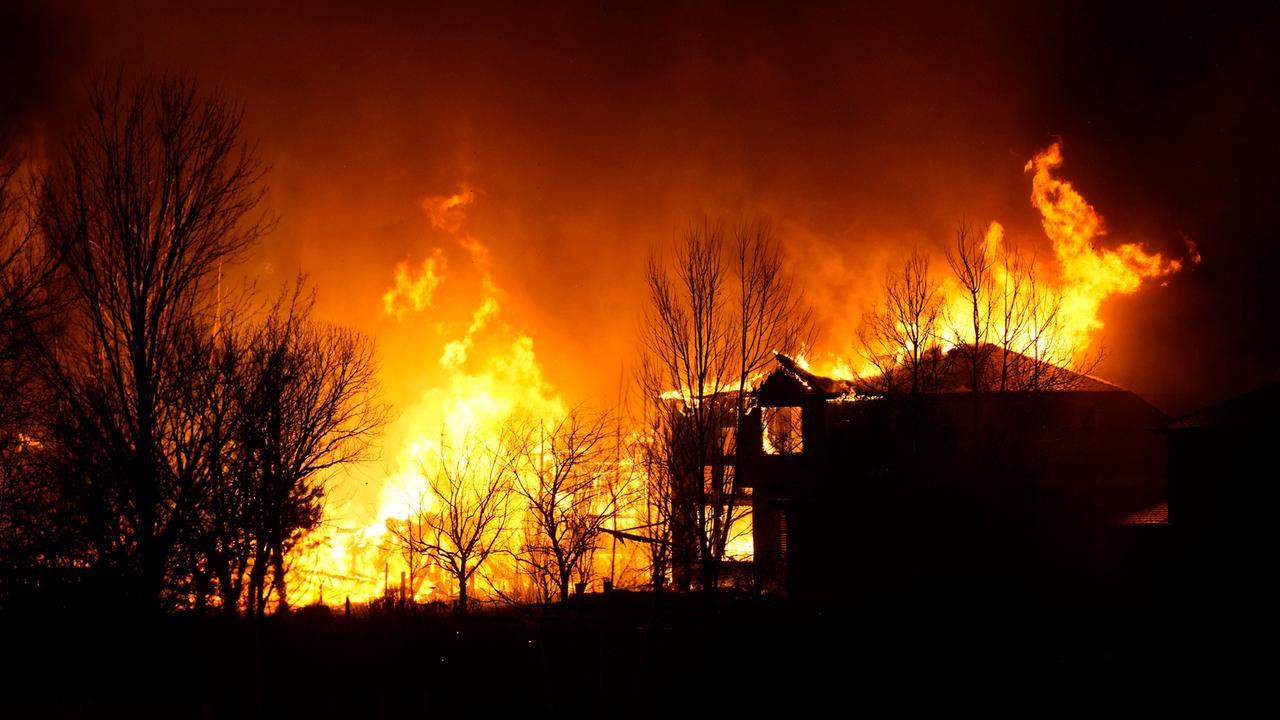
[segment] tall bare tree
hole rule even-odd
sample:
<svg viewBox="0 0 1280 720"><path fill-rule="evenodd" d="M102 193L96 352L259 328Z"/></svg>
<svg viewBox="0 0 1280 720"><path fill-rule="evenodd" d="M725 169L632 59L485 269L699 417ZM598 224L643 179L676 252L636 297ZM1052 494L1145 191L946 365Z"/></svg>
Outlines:
<svg viewBox="0 0 1280 720"><path fill-rule="evenodd" d="M751 380L774 362L775 353L799 350L812 346L816 338L816 328L812 311L791 276L786 273L781 242L770 226L762 221L740 225L734 237L734 276L737 281L736 293L737 351L735 358L739 415L745 413Z"/></svg>
<svg viewBox="0 0 1280 720"><path fill-rule="evenodd" d="M469 603L469 586L473 578L493 556L501 553L508 534L511 512L513 438L509 427L501 437L487 444L472 438L466 439L461 447L454 447L444 441L444 434L433 466L421 468L427 482L428 493L422 498L415 516L393 526L392 530L401 545L437 564L454 580L458 589L457 612L466 614Z"/></svg>
<svg viewBox="0 0 1280 720"><path fill-rule="evenodd" d="M180 408L188 420L191 433L204 441L197 447L208 476L198 505L190 521L186 546L192 595L197 609L202 609L215 599L226 614L235 615L240 611L246 576L252 557L254 534L249 522L253 488L246 455L240 442L248 418L244 405L247 344L246 333L230 330L235 324L219 320L219 330L189 334L188 354L208 359L188 374L188 391Z"/></svg>
<svg viewBox="0 0 1280 720"><path fill-rule="evenodd" d="M387 418L387 408L377 399L377 369L372 342L364 335L348 329L323 325L310 319L312 300L301 296L301 281L293 294L277 303L247 343L240 380L242 412L236 440L243 459L239 468L248 484L248 526L253 535L252 560L247 586L250 612L264 614L269 592L274 591L277 607L287 607L286 557L303 535L319 524L328 471L364 458Z"/></svg>
<svg viewBox="0 0 1280 720"><path fill-rule="evenodd" d="M964 294L969 316L963 320L951 318L956 339L956 350L968 365L970 391L975 392L984 391L991 348L989 343L996 299L992 269L994 258L990 248L988 236L963 222L957 227L954 243L946 247L946 259Z"/></svg>
<svg viewBox="0 0 1280 720"><path fill-rule="evenodd" d="M36 430L28 420L40 402L37 390L40 383L36 354L37 344L55 329L53 322L58 307L51 283L54 266L38 235L29 191L19 176L19 163L0 154L0 445L9 446L16 442L19 433L33 434Z"/></svg>
<svg viewBox="0 0 1280 720"><path fill-rule="evenodd" d="M679 587L687 590L696 571L700 585L709 592L716 588L732 526L750 511L742 498L733 463L739 418L751 408L747 393L752 377L765 368L774 350L794 352L812 335L812 321L802 296L785 274L780 242L767 227L757 223L739 227L732 239L733 262L724 262L729 236L721 224L706 220L691 225L682 238L669 268L654 255L648 264L649 303L642 329L643 357L638 375L641 390L657 420L657 435L666 445L664 474L669 485L672 565Z"/></svg>
<svg viewBox="0 0 1280 720"><path fill-rule="evenodd" d="M42 540L50 528L48 485L38 474L42 444L46 441L44 420L51 405L47 386L41 381L39 348L57 335L59 305L52 279L53 263L36 229L31 187L21 173L22 163L0 151L0 601L28 580L41 556L59 555L52 544Z"/></svg>
<svg viewBox="0 0 1280 720"><path fill-rule="evenodd" d="M1064 298L1062 290L1048 285L1034 259L1022 263L1025 269L1021 284L1025 298L1022 308L1023 315L1018 324L1022 327L1023 339L1010 383L1016 389L1033 392L1065 390L1080 386L1101 361L1103 356L1101 348L1093 350L1075 345L1067 331L1064 313Z"/></svg>
<svg viewBox="0 0 1280 720"><path fill-rule="evenodd" d="M1015 249L1006 249L995 266L992 333L992 351L996 356L987 373L990 377L989 384L1001 391L1035 392L1072 389L1081 385L1102 360L1104 353L1100 346L1092 350L1075 343L1065 324L1063 292L1047 281L1045 272L1034 255L1028 255Z"/></svg>
<svg viewBox="0 0 1280 720"><path fill-rule="evenodd" d="M929 274L929 258L915 247L900 269L890 269L885 276L883 304L867 312L858 331L864 357L879 369L884 392L926 392L935 389L941 359L940 338L943 304L939 287Z"/></svg>
<svg viewBox="0 0 1280 720"><path fill-rule="evenodd" d="M173 409L185 390L187 364L182 339L215 305L210 289L219 266L237 261L266 228L263 219L253 217L262 195L262 168L240 136L240 112L220 95L200 96L190 81L168 78L127 91L119 81L97 83L91 94L91 112L44 179L40 210L40 227L72 292L68 340L54 349L49 373L68 421L61 426L80 467L65 474L70 490L100 523L87 529L96 541L92 564L121 579L132 602L151 607L159 606L180 532L197 502L199 474L182 460L189 454Z"/></svg>
<svg viewBox="0 0 1280 720"><path fill-rule="evenodd" d="M1028 294L1024 286L1027 274L1022 267L1024 261L1017 252L1006 249L1002 254L999 263L999 281L996 288L998 299L996 304L997 314L996 343L998 347L997 390L1002 391L1015 389L1017 370L1017 353L1023 348L1022 339L1027 321Z"/></svg>
<svg viewBox="0 0 1280 720"><path fill-rule="evenodd" d="M617 513L620 490L614 486L616 471L614 452L610 444L614 437L612 421L608 416L578 406L556 421L538 420L535 427L524 432L519 455L513 465L515 491L522 502L526 520L530 526L524 545L518 554L518 561L547 585L555 588L562 602L568 598L571 579L576 576L586 581L604 526Z"/></svg>

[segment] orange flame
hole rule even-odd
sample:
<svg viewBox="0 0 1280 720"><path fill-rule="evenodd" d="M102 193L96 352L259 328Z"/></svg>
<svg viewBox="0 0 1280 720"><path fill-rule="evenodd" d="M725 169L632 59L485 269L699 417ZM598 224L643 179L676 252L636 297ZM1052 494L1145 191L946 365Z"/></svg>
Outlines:
<svg viewBox="0 0 1280 720"><path fill-rule="evenodd" d="M400 573L408 569L389 528L433 507L425 472L443 455L474 441L489 441L499 437L506 420L518 411L536 417L559 417L565 413L564 402L545 379L530 336L518 332L502 321L500 293L488 270L488 249L480 240L465 234L466 208L475 199L475 191L465 189L449 197L426 197L421 206L434 227L447 231L481 271L481 298L464 331L444 343L440 356L421 370L431 384L396 422L402 442L395 454L394 465L380 489L376 511L355 526L331 530L317 543L313 543L295 559L295 577L304 580L303 600L366 602L399 587ZM384 311L402 321L408 312L430 308L432 295L443 282L443 252L438 248L424 262L418 278L411 278L406 263L397 264L392 287L383 295ZM405 578L410 596L418 600L444 598L456 591L438 568L431 567ZM331 528L342 523L331 517L324 525Z"/></svg>
<svg viewBox="0 0 1280 720"><path fill-rule="evenodd" d="M1124 244L1112 250L1096 247L1096 240L1106 233L1103 219L1069 182L1055 178L1052 173L1063 164L1061 143L1054 143L1027 163L1024 170L1033 172L1031 202L1041 213L1046 234L1051 241L1060 267L1060 286L1063 297L1062 317L1065 337L1061 340L1069 347L1085 348L1088 344L1090 332L1103 326L1097 315L1102 302L1114 294L1129 294L1135 292L1145 280L1162 278L1177 272L1184 266L1180 259L1166 260L1159 254L1149 254L1137 243ZM1192 242L1189 247L1191 263L1199 263L1199 256Z"/></svg>
<svg viewBox="0 0 1280 720"><path fill-rule="evenodd" d="M397 264L394 275L394 285L384 293L382 297L385 313L402 322L406 312L417 312L431 307L434 292L443 280L444 258L438 251L432 256L424 259L420 271L415 279L407 261Z"/></svg>

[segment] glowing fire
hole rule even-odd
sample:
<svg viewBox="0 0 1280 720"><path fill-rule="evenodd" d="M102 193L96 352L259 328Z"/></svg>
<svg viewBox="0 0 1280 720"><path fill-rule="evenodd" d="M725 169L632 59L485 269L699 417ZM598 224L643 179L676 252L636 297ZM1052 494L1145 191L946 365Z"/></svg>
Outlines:
<svg viewBox="0 0 1280 720"><path fill-rule="evenodd" d="M396 421L405 440L395 454L393 469L381 487L376 512L357 527L329 531L321 543L314 543L297 558L295 565L307 579L304 602L318 600L364 602L380 596L389 588L397 591L405 564L389 525L407 520L433 505L423 473L445 449L462 447L468 440L497 438L505 421L518 410L536 417L559 417L566 411L562 400L544 378L530 336L515 331L502 320L500 294L488 270L488 251L482 241L465 233L465 210L477 194L466 187L454 196L426 198L421 205L433 227L447 232L481 272L481 297L464 331L444 342L442 352L434 362L424 363L421 373L432 380L429 388ZM443 249L435 248L414 278L407 262L397 264L392 285L382 297L386 314L402 322L432 308L432 294L447 283ZM406 579L418 600L449 596L453 590L437 570Z"/></svg>
<svg viewBox="0 0 1280 720"><path fill-rule="evenodd" d="M420 311L431 307L433 294L443 279L444 263L442 255L438 254L425 258L416 278L407 262L398 263L395 270L393 287L382 296L385 313L402 321L406 313Z"/></svg>
<svg viewBox="0 0 1280 720"><path fill-rule="evenodd" d="M1147 254L1138 243L1128 243L1111 250L1095 247L1095 241L1107 232L1102 217L1068 182L1053 177L1052 172L1063 164L1061 143L1055 143L1028 162L1024 170L1033 172L1031 202L1041 213L1046 234L1052 242L1060 270L1060 285L1063 297L1063 340L1068 346L1082 348L1088 345L1090 331L1103 326L1097 315L1102 302L1115 293L1126 294L1135 292L1145 280L1162 278L1182 269L1182 260L1166 260L1159 254ZM1200 259L1193 244L1188 241L1191 260L1195 264Z"/></svg>
<svg viewBox="0 0 1280 720"><path fill-rule="evenodd" d="M403 440L395 453L393 466L379 489L376 511L354 523L333 516L318 535L294 553L294 604L314 602L367 602L403 590L414 601L447 600L458 595L454 580L440 569L419 559L411 569L392 528L414 520L421 511L432 511L438 502L430 495L426 473L444 457L479 443L496 444L512 417L541 418L551 423L567 414L566 404L544 377L531 336L513 329L502 316L502 293L491 276L487 245L466 232L466 209L478 194L466 187L455 195L425 198L421 206L434 228L444 231L479 272L479 295L465 327L444 338L439 356L423 364L420 372L431 384L396 420ZM407 325L419 320L432 327L446 327L431 315L433 294L451 283L466 284L469 280L445 276L445 250L436 247L413 278L407 262L397 264L392 285L382 297L385 314ZM629 569L637 573L644 548L632 543L626 548L612 548L610 558L596 557L597 576L613 576ZM516 581L514 568L504 558L491 561L483 580L512 595ZM607 527L623 531L643 524L634 508L623 508ZM515 520L507 541L509 551L519 550L520 522ZM614 473L629 479L634 473L627 459L620 458ZM518 518L519 502L513 498L508 512ZM472 589L472 597L484 597L484 586ZM602 537L601 544L618 545Z"/></svg>
<svg viewBox="0 0 1280 720"><path fill-rule="evenodd" d="M1057 268L1038 263L1036 271L1040 287L1034 297L1023 288L1024 302L1031 302L1041 318L1053 312L1053 326L1050 332L1040 332L1025 323L1011 328L1010 347L1052 355L1051 348L1067 348L1078 354L1090 348L1093 333L1104 325L1097 315L1104 300L1116 294L1132 294L1147 280L1162 279L1181 270L1185 263L1198 264L1201 257L1193 241L1187 239L1187 258L1166 260L1161 254L1146 252L1139 243L1127 243L1108 250L1097 243L1107 233L1102 217L1069 182L1055 177L1053 172L1063 165L1061 144L1057 142L1034 156L1024 168L1032 174L1031 204L1040 212L1045 233L1051 243ZM971 312L970 300L954 280L947 278L940 285L943 296L942 336L935 340L944 352L964 341L973 341L972 325L964 320ZM819 375L846 380L871 377L881 372L874 364L864 361L856 366L836 353L819 356L803 353L796 359L804 368ZM986 253L991 260L992 284L997 294L1019 282L1013 275L1029 268L1017 264L1009 265L1000 262L1006 255L1004 226L993 220L984 234ZM1007 330L998 311L992 314L989 338L999 337Z"/></svg>
<svg viewBox="0 0 1280 720"><path fill-rule="evenodd" d="M424 198L421 206L432 227L446 234L480 271L480 296L466 324L446 339L439 355L420 370L432 383L398 419L404 440L395 452L393 467L380 488L376 510L355 524L328 520L319 540L306 543L295 553L294 576L303 578L294 601L363 602L399 589L406 563L389 528L432 506L423 472L440 453L464 445L468 438L496 439L513 412L546 418L564 417L566 404L544 378L531 337L512 328L502 317L502 294L489 272L489 251L483 242L467 233L467 210L478 194L465 185L456 194ZM1025 167L1032 176L1031 204L1038 210L1057 265L1041 279L1060 301L1053 341L1079 350L1088 346L1092 333L1102 326L1097 313L1108 296L1134 292L1147 280L1164 278L1182 269L1184 260L1168 260L1132 242L1109 249L1097 245L1106 230L1101 216L1068 182L1053 176L1063 161L1059 143L1037 154ZM409 260L398 264L382 300L386 315L406 324L428 319L438 293L452 282L446 274L445 250L436 247L415 270ZM805 349L794 361L813 374L850 381L877 373L877 368L835 354L817 355ZM438 568L429 568L407 576L409 596L419 601L452 597L457 590ZM953 281L942 282L944 314L963 319L970 311L967 299ZM728 552L732 558L749 559L752 549L750 521L734 531ZM986 250L993 259L1004 257L1004 227L992 221L984 234ZM1012 281L1011 273L1025 270L997 261L991 263L992 283L997 290ZM639 510L625 510L608 526L619 531L645 525ZM947 334L937 341L947 349L964 339L965 322L943 322ZM616 475L630 477L638 472L619 454ZM689 402L691 392L673 389L662 397ZM1188 242L1187 263L1200 262L1194 244ZM1048 341L1027 335L1020 346ZM628 551L633 556L645 554L632 543ZM632 556L624 563L643 563Z"/></svg>

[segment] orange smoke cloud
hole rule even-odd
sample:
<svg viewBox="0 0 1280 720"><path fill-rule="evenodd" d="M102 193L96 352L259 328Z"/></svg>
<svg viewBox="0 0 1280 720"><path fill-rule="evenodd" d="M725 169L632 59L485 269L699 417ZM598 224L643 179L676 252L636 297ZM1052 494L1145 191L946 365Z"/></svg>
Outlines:
<svg viewBox="0 0 1280 720"><path fill-rule="evenodd" d="M433 227L453 234L461 231L466 220L465 208L474 202L476 195L475 191L465 184L461 184L457 193L447 196L428 196L421 201L421 206L426 213Z"/></svg>

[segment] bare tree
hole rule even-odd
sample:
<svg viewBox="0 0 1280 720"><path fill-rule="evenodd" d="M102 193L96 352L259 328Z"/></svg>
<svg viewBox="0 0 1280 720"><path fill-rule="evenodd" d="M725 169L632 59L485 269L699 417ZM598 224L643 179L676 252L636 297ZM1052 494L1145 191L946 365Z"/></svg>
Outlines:
<svg viewBox="0 0 1280 720"><path fill-rule="evenodd" d="M732 526L750 511L741 494L733 464L739 419L751 409L747 391L754 375L764 368L775 350L794 352L812 333L812 322L802 298L783 271L779 242L764 225L743 225L734 236L735 263L727 266L724 260L726 233L721 224L707 220L691 225L682 238L669 270L655 255L648 264L649 304L642 330L643 357L638 375L640 388L656 421L656 437L667 446L659 452L665 465L658 476L666 479L670 516L670 558L678 587L688 590L695 570L702 588L715 590Z"/></svg>
<svg viewBox="0 0 1280 720"><path fill-rule="evenodd" d="M377 400L376 364L371 340L349 329L322 325L310 319L312 298L303 296L301 280L292 295L280 299L247 342L239 380L241 413L236 441L243 460L239 469L248 485L247 524L253 536L251 567L247 583L249 611L263 615L269 593L274 590L277 607L287 607L286 560L293 546L320 522L326 479L333 468L363 459L387 418L387 408Z"/></svg>
<svg viewBox="0 0 1280 720"><path fill-rule="evenodd" d="M502 552L508 532L511 513L510 500L513 479L511 453L512 440L509 429L490 445L468 438L461 447L452 447L442 439L434 466L421 468L427 480L428 494L421 499L416 515L391 527L402 546L436 563L453 578L458 588L457 612L464 613L468 610L470 581L492 557Z"/></svg>
<svg viewBox="0 0 1280 720"><path fill-rule="evenodd" d="M36 392L40 381L35 360L37 344L53 330L53 317L57 308L51 285L53 265L37 234L28 193L18 177L18 163L0 155L0 446L12 447L21 432L30 435L36 431L30 419L40 402Z"/></svg>
<svg viewBox="0 0 1280 720"><path fill-rule="evenodd" d="M68 422L62 423L66 448L77 452L75 467L64 473L69 489L97 523L85 523L96 544L90 563L125 582L133 602L157 608L173 565L175 545L199 495L200 471L184 462L189 453L172 409L185 391L190 358L184 356L183 338L215 304L209 289L219 266L238 260L266 227L251 217L262 196L260 166L240 137L240 113L219 95L200 97L189 81L168 78L127 92L119 82L101 82L93 88L89 118L67 143L64 155L44 177L39 225L71 290L69 338L52 350L48 373Z"/></svg>
<svg viewBox="0 0 1280 720"><path fill-rule="evenodd" d="M1065 324L1063 292L1046 281L1044 271L1035 258L1012 249L1005 251L995 267L998 278L992 282L994 293L993 351L997 356L988 373L992 378L987 382L1001 391L1035 392L1072 389L1081 385L1105 356L1101 348L1091 351L1074 343Z"/></svg>
<svg viewBox="0 0 1280 720"><path fill-rule="evenodd" d="M1022 306L1023 315L1018 324L1022 327L1023 340L1010 382L1015 389L1033 392L1064 390L1080 387L1104 356L1101 349L1093 351L1074 345L1065 325L1063 292L1059 288L1047 287L1034 259L1023 263L1025 270L1021 285L1026 299Z"/></svg>
<svg viewBox="0 0 1280 720"><path fill-rule="evenodd" d="M45 391L38 401L29 387L12 394L42 408L40 423L27 423L17 436L0 425L0 442L21 436L42 476L25 485L40 488L17 536L36 537L41 517L58 531L42 539L38 556L49 571L101 593L96 597L152 609L218 603L234 613L247 589L249 610L260 614L272 590L284 608L288 550L319 521L325 479L332 468L362 457L386 416L375 397L372 343L361 335L315 323L300 288L257 319L239 313L245 293L223 298L221 269L240 259L269 224L254 212L261 199L261 168L239 136L240 112L221 96L199 96L191 82L170 77L126 90L118 80L93 86L90 113L37 184L30 222L11 211L10 170L0 171L0 325L5 381L19 377L9 361L11 347L35 347L32 376ZM49 332L51 317L63 317L63 332ZM0 421L14 405L0 406Z"/></svg>
<svg viewBox="0 0 1280 720"><path fill-rule="evenodd" d="M665 453L668 466L662 468L671 499L671 558L680 589L689 590L694 566L701 560L706 575L717 564L716 535L712 522L727 526L731 509L722 493L704 481L704 468L714 466L722 429L733 422L727 410L736 406L736 400L724 401L725 391L736 386L732 360L735 350L733 319L730 315L728 273L723 261L724 228L707 221L689 227L674 259L675 278L652 256L648 268L650 303L643 330L645 352L640 371L643 397L654 402L662 439L670 444Z"/></svg>
<svg viewBox="0 0 1280 720"><path fill-rule="evenodd" d="M1026 277L1020 255L1007 249L1002 254L999 265L999 280L997 290L998 300L996 304L998 315L996 338L998 349L998 391L1014 390L1012 379L1016 376L1018 352L1021 348L1024 328L1027 322L1027 293L1024 287Z"/></svg>
<svg viewBox="0 0 1280 720"><path fill-rule="evenodd" d="M943 309L942 297L938 285L929 277L929 258L915 248L900 269L887 271L884 286L883 305L867 312L858 331L863 354L880 371L883 392L908 392L912 394L933 390L936 386L941 356L939 332Z"/></svg>
<svg viewBox="0 0 1280 720"><path fill-rule="evenodd" d="M987 373L986 367L990 354L989 342L996 299L992 269L994 261L989 246L989 238L963 222L957 228L954 244L946 248L947 261L964 294L970 316L963 321L951 320L958 323L953 329L956 340L956 351L968 364L970 391L975 392L983 391Z"/></svg>
<svg viewBox="0 0 1280 720"><path fill-rule="evenodd" d="M44 424L50 404L48 390L40 375L39 347L57 335L59 308L51 277L53 265L37 233L33 215L31 187L20 174L21 164L0 152L0 603L24 581L43 556L60 555L44 538L48 535L51 505L48 484L39 476L41 448L47 440Z"/></svg>
<svg viewBox="0 0 1280 720"><path fill-rule="evenodd" d="M532 573L536 582L540 579L556 590L562 603L568 598L571 579L576 576L585 581L590 574L593 557L605 525L617 512L619 497L613 482L616 478L613 449L608 445L613 438L612 421L608 416L577 407L552 424L540 419L536 427L524 432L519 457L513 465L515 492L523 502L525 514L531 528L517 557Z"/></svg>
<svg viewBox="0 0 1280 720"><path fill-rule="evenodd" d="M190 335L188 353L208 359L188 376L189 389L182 410L189 419L191 432L204 440L200 448L208 475L199 506L193 514L188 529L190 536L186 544L193 595L198 609L208 605L214 596L226 614L235 615L240 611L247 572L251 561L254 536L249 522L253 488L246 455L240 443L247 417L243 401L246 347L245 332L220 331Z"/></svg>
<svg viewBox="0 0 1280 720"><path fill-rule="evenodd" d="M812 310L790 276L785 273L781 242L766 223L758 221L738 227L734 241L735 257L734 271L737 282L737 354L735 358L737 373L738 413L743 415L747 409L747 394L752 378L774 363L775 352L797 350L812 346L816 333Z"/></svg>

